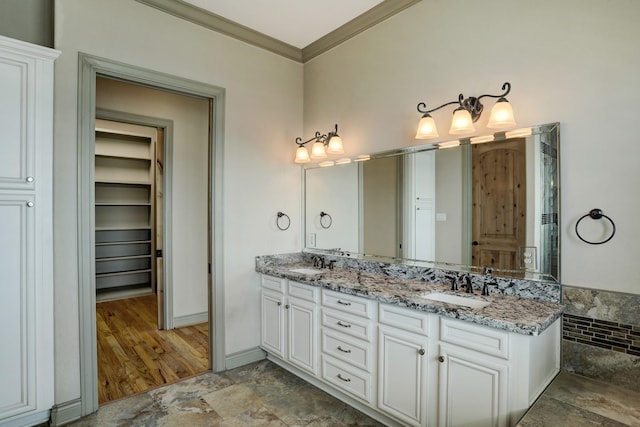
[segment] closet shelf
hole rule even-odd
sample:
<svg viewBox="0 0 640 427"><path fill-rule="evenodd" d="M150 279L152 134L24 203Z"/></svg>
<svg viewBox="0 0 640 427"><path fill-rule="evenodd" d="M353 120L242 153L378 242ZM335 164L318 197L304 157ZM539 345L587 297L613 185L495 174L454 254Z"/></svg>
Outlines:
<svg viewBox="0 0 640 427"><path fill-rule="evenodd" d="M116 179L107 179L101 178L103 179L96 179L95 182L97 184L117 184L124 185L151 186L151 181L124 181Z"/></svg>
<svg viewBox="0 0 640 427"><path fill-rule="evenodd" d="M124 260L139 259L150 258L153 256L150 254L146 254L144 255L128 255L124 256L108 257L96 258L96 262L102 262L113 261Z"/></svg>
<svg viewBox="0 0 640 427"><path fill-rule="evenodd" d="M114 226L112 227L95 227L95 231L119 231L138 230L150 230L152 226Z"/></svg>
<svg viewBox="0 0 640 427"><path fill-rule="evenodd" d="M124 245L145 244L149 244L153 241L149 240L145 240L133 241L128 240L126 241L104 242L96 242L96 246L105 246Z"/></svg>
<svg viewBox="0 0 640 427"><path fill-rule="evenodd" d="M118 206L148 207L152 206L152 204L147 202L106 202L108 203L100 202L96 202L95 205L97 207L105 206L106 207L113 206L117 207Z"/></svg>
<svg viewBox="0 0 640 427"><path fill-rule="evenodd" d="M148 273L152 272L152 269L144 269L142 270L135 270L121 271L109 273L100 273L96 274L96 278L112 277L129 275L143 273Z"/></svg>
<svg viewBox="0 0 640 427"><path fill-rule="evenodd" d="M150 157L131 155L105 154L107 153L95 153L96 158L107 158L118 159L135 160L139 160L151 162L152 160Z"/></svg>

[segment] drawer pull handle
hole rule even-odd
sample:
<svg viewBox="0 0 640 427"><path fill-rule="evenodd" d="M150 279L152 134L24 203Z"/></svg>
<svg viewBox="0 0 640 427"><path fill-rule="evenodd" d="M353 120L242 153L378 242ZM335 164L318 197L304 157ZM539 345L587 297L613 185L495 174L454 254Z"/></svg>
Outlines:
<svg viewBox="0 0 640 427"><path fill-rule="evenodd" d="M337 300L337 303L343 305L347 306L351 306L351 303L350 302L346 302L339 300Z"/></svg>
<svg viewBox="0 0 640 427"><path fill-rule="evenodd" d="M351 325L347 323L343 323L342 321L338 321L337 323L338 325L346 328L350 328L351 326Z"/></svg>
<svg viewBox="0 0 640 427"><path fill-rule="evenodd" d="M442 363L445 361L445 360L443 356L439 356L438 359L439 362Z"/></svg>
<svg viewBox="0 0 640 427"><path fill-rule="evenodd" d="M421 349L418 350L418 354L420 355L424 355L425 354L425 350L421 348Z"/></svg>
<svg viewBox="0 0 640 427"><path fill-rule="evenodd" d="M351 350L349 349L344 350L346 349L344 349L340 346L338 346L337 349L342 352L347 353L351 353Z"/></svg>
<svg viewBox="0 0 640 427"><path fill-rule="evenodd" d="M351 382L351 380L352 379L348 378L343 377L340 373L336 375L338 376L337 377L341 380L345 382Z"/></svg>

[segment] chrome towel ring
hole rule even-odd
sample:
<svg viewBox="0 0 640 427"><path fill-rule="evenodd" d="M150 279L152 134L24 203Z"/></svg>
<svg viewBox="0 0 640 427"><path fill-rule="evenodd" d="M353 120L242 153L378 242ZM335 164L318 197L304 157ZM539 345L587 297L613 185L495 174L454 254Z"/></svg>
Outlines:
<svg viewBox="0 0 640 427"><path fill-rule="evenodd" d="M331 227L332 223L332 216L327 213L323 211L320 214L320 224L322 228L327 229ZM325 221L325 218L328 218L328 223L327 225L327 221Z"/></svg>
<svg viewBox="0 0 640 427"><path fill-rule="evenodd" d="M278 229L282 231L289 229L291 223L290 219L288 215L282 212L278 212L277 215L276 224ZM282 218L286 218L286 226L283 227L280 222Z"/></svg>
<svg viewBox="0 0 640 427"><path fill-rule="evenodd" d="M609 217L605 215L601 209L596 209L591 210L588 214L586 214L579 218L575 225L575 232L579 239L586 243L593 245L597 245L605 243L611 240L614 236L616 231L616 227L614 221ZM585 239L581 236L578 230L579 225L582 220L587 217L596 220L603 218L607 219L611 224L612 228L613 228L610 236L604 240L599 242L592 242Z"/></svg>

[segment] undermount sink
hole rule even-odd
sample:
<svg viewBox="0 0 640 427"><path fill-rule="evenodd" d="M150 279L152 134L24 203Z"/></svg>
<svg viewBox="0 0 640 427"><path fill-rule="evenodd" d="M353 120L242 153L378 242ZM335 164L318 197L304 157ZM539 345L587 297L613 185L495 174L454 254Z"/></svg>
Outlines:
<svg viewBox="0 0 640 427"><path fill-rule="evenodd" d="M309 275L314 275L323 273L323 271L318 269L310 268L296 268L288 270L290 271L290 272Z"/></svg>
<svg viewBox="0 0 640 427"><path fill-rule="evenodd" d="M435 301L451 304L463 306L475 309L482 308L488 306L490 302L473 298L474 297L465 297L449 294L434 292L436 293L424 293L419 295L420 298Z"/></svg>

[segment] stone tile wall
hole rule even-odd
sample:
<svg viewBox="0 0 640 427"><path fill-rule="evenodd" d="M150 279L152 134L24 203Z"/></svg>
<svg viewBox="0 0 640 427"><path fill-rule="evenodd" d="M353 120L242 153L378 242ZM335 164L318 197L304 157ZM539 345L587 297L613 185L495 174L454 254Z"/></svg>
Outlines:
<svg viewBox="0 0 640 427"><path fill-rule="evenodd" d="M640 392L640 295L565 286L563 286L563 301L568 307L563 319L563 338L562 342L563 360L563 370Z"/></svg>

